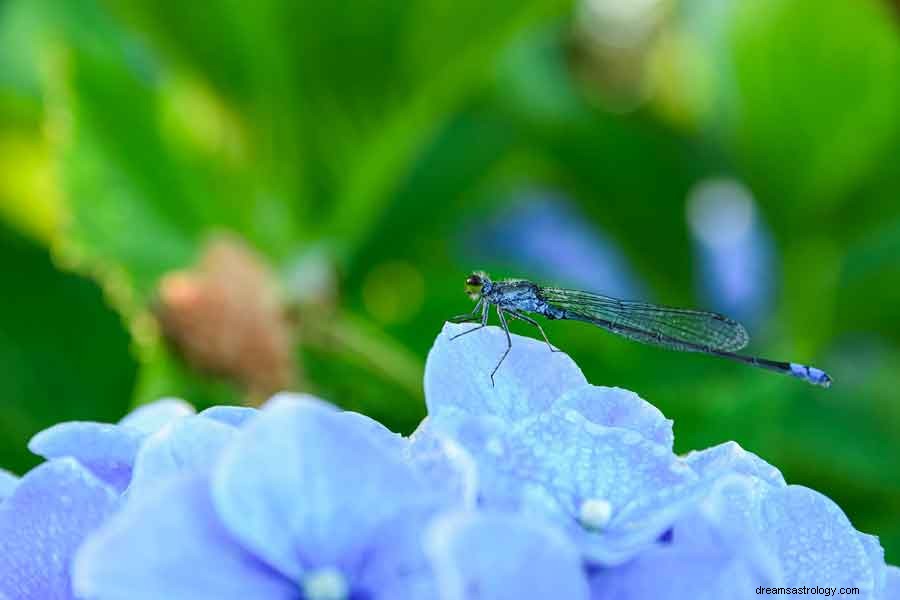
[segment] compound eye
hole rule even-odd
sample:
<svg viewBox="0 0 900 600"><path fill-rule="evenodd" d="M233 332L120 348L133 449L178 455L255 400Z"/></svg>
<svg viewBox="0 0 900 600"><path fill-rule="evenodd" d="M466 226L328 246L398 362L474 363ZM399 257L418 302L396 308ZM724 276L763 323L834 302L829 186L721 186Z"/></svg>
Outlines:
<svg viewBox="0 0 900 600"><path fill-rule="evenodd" d="M471 286L478 286L482 285L482 280L480 276L473 274L466 279L466 285Z"/></svg>

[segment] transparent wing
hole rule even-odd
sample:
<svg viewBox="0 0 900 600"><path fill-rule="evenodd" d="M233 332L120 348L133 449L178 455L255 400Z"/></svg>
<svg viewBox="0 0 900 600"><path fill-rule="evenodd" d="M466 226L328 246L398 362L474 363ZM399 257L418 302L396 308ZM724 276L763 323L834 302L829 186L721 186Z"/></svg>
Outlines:
<svg viewBox="0 0 900 600"><path fill-rule="evenodd" d="M566 311L568 317L591 322L612 332L637 341L678 350L735 352L746 346L750 336L741 324L720 314L703 311L666 307L645 303L620 300L597 294L560 288L539 288L543 297L549 303Z"/></svg>

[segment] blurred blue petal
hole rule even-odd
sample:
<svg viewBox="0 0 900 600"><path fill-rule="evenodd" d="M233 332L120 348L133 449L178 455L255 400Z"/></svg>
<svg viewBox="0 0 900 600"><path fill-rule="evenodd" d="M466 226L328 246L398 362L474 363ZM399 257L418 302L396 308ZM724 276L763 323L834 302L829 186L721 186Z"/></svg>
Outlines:
<svg viewBox="0 0 900 600"><path fill-rule="evenodd" d="M0 593L12 599L66 600L71 599L70 568L74 553L85 537L102 523L116 506L118 494L74 460L63 458L44 463L34 468L22 478L11 496L0 505Z"/></svg>
<svg viewBox="0 0 900 600"><path fill-rule="evenodd" d="M0 502L1 502L10 496L17 485L19 481L19 478L13 474L3 469L0 469Z"/></svg>
<svg viewBox="0 0 900 600"><path fill-rule="evenodd" d="M678 520L670 542L652 545L630 562L613 569L599 568L591 579L592 600L718 600L724 598L735 600L749 600L758 596L755 591L758 586L773 586L783 583L778 563L763 546L752 531L747 531L730 521L728 512L719 506L729 497L755 494L754 486L747 477L731 476L718 485L705 500Z"/></svg>
<svg viewBox="0 0 900 600"><path fill-rule="evenodd" d="M241 406L213 406L200 412L199 415L203 417L236 427L241 427L250 419L258 414L258 410L254 408Z"/></svg>
<svg viewBox="0 0 900 600"><path fill-rule="evenodd" d="M472 324L458 325L447 323L429 353L425 371L425 393L429 416L438 417L445 413L454 414L493 415L512 421L528 417L544 410L565 392L582 387L587 383L581 371L571 358L561 352L551 352L544 342L520 336L514 336L512 349L495 376L495 386L491 384L490 374L508 345L504 331L494 326L451 340L452 336L472 328Z"/></svg>
<svg viewBox="0 0 900 600"><path fill-rule="evenodd" d="M226 530L218 518L211 502L208 483L201 475L169 479L151 493L133 498L96 534L90 537L77 554L73 575L73 587L82 597L103 600L190 600L202 599L233 600L256 598L294 600L298 595L297 585L274 571L242 548Z"/></svg>
<svg viewBox="0 0 900 600"><path fill-rule="evenodd" d="M619 388L615 388L587 385L567 393L554 404L554 410L574 409L589 421L603 426L629 429L639 432L642 436L671 450L674 439L672 427L674 422L667 418L654 406L633 392Z"/></svg>
<svg viewBox="0 0 900 600"><path fill-rule="evenodd" d="M60 423L38 433L30 441L28 446L31 451L47 459L66 457L75 458L97 476L121 492L127 487L132 475L132 469L136 454L144 439L167 423L184 416L194 414L193 408L185 402L175 399L163 399L140 407L125 417L117 424L72 421Z"/></svg>
<svg viewBox="0 0 900 600"><path fill-rule="evenodd" d="M90 422L65 422L53 426L38 433L30 440L28 446L31 451L47 459L73 457L86 467L95 475L119 491L124 490L130 480L134 458L146 434L138 429L127 426Z"/></svg>
<svg viewBox="0 0 900 600"><path fill-rule="evenodd" d="M148 493L167 478L189 473L205 474L209 472L224 448L230 442L237 431L234 427L201 415L185 417L174 421L146 439L136 456L131 483L128 488L128 497Z"/></svg>
<svg viewBox="0 0 900 600"><path fill-rule="evenodd" d="M708 179L700 182L691 190L688 200L688 219L694 242L696 258L701 276L698 287L708 306L749 323L759 322L771 309L774 291L775 253L770 233L762 222L750 191L740 182L730 179Z"/></svg>
<svg viewBox="0 0 900 600"><path fill-rule="evenodd" d="M191 405L181 399L173 398L165 398L140 406L120 420L119 424L136 429L145 434L152 434L168 423L181 417L193 415L195 411Z"/></svg>
<svg viewBox="0 0 900 600"><path fill-rule="evenodd" d="M474 264L511 264L522 270L508 275L524 275L581 289L601 291L609 295L626 298L638 298L643 296L642 286L638 284L625 256L614 242L609 239L573 205L552 192L530 192L485 222L481 219L466 238L465 247L468 260Z"/></svg>
<svg viewBox="0 0 900 600"><path fill-rule="evenodd" d="M274 567L298 581L306 574L318 568L337 568L349 576L377 541L372 537L381 524L428 497L427 488L401 457L388 451L381 440L371 436L371 425L363 422L359 415L342 413L323 403L307 398L280 398L263 407L261 414L241 430L225 452L214 474L213 495L216 507L226 525L244 544Z"/></svg>
<svg viewBox="0 0 900 600"><path fill-rule="evenodd" d="M576 548L559 531L524 517L506 514L469 512L451 514L438 518L428 531L426 545L433 562L440 591L439 600L543 600L565 599L570 600L588 599L588 588Z"/></svg>

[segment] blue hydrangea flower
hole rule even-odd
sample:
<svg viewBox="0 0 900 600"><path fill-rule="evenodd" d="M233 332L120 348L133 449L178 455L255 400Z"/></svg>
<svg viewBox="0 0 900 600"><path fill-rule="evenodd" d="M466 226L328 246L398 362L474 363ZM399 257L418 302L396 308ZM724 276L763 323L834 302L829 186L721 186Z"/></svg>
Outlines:
<svg viewBox="0 0 900 600"><path fill-rule="evenodd" d="M832 587L858 587L864 597L881 598L886 575L882 550L876 538L856 531L839 507L826 497L806 487L786 484L781 474L773 467L755 455L745 451L732 441L706 450L689 454L685 459L705 481L714 486L721 486L723 481L739 476L745 482L743 487L734 486L716 503L716 513L732 527L738 527L743 535L755 538L752 547L763 556L773 557L779 568L778 586L804 585L799 582L825 582ZM675 539L687 528L676 524L672 531Z"/></svg>
<svg viewBox="0 0 900 600"><path fill-rule="evenodd" d="M469 453L475 465L478 504L482 506L537 515L563 529L577 544L592 573L594 598L658 598L732 597L728 583L758 581L757 585L821 581L858 587L871 598L883 598L894 576L885 568L878 540L857 532L830 499L800 486L788 486L777 469L732 442L682 458L672 454L671 424L652 406L629 392L587 385L572 361L549 353L544 343L515 336L513 349L491 386L488 375L507 344L504 333L493 327L452 341L448 338L472 325L447 325L432 349L426 369L426 388L430 416L421 437L439 432L452 438ZM660 581L648 577L648 573L670 573ZM711 578L714 572L728 577Z"/></svg>
<svg viewBox="0 0 900 600"><path fill-rule="evenodd" d="M0 597L15 599L67 600L72 597L70 581L70 564L76 550L87 535L101 524L114 509L118 501L117 493L74 460L65 458L46 462L33 469L20 480L8 498L0 504Z"/></svg>
<svg viewBox="0 0 900 600"><path fill-rule="evenodd" d="M179 419L193 416L195 411L192 406L179 399L167 398L137 408L116 424L81 421L59 423L35 435L29 443L29 450L47 459L66 457L75 458L99 478L121 492L131 483L132 471L139 450L147 438ZM256 409L233 406L217 406L201 412L199 417L229 425L238 426L255 413Z"/></svg>
<svg viewBox="0 0 900 600"><path fill-rule="evenodd" d="M140 451L127 504L83 547L75 567L75 585L80 594L100 600L123 598L258 598L351 599L456 597L436 590L435 563L442 578L478 582L489 573L466 562L451 538L442 542L445 530L468 539L482 530L495 532L489 546L486 537L483 552L497 555L492 564L502 571L482 587L501 586L507 595L487 594L484 598L513 598L512 590L522 589L521 567L537 548L562 549L546 566L531 565L532 573L554 589L588 590L576 551L561 536L509 515L482 521L480 515L459 523L460 528L430 525L438 513L457 504L444 498L444 487L432 488L414 462L403 459L408 442L362 415L338 411L312 399L284 395L271 402L241 430L220 428L198 419L183 419L152 436ZM156 486L143 484L145 462L155 474ZM426 556L424 538L433 542Z"/></svg>
<svg viewBox="0 0 900 600"><path fill-rule="evenodd" d="M447 325L432 350L425 371L430 430L446 433L468 451L476 464L479 502L483 506L540 516L569 532L588 560L608 564L622 563L664 534L697 493L697 477L690 467L672 453L672 424L656 409L629 391L587 385L577 365L560 353L550 353L544 343L519 337L493 388L487 375L506 344L505 335L494 327L453 341L448 338L470 326ZM516 396L526 388L528 413L522 411ZM451 379L455 385L446 385L448 374L457 369L468 375ZM461 379L464 390L455 389Z"/></svg>
<svg viewBox="0 0 900 600"><path fill-rule="evenodd" d="M64 423L36 435L30 447L50 460L20 479L0 473L0 600L80 597L102 600L155 598L277 598L308 600L415 598L499 600L568 598L602 600L751 598L759 587L808 585L857 586L869 600L900 598L900 570L885 565L877 538L857 532L833 501L805 487L788 485L777 469L731 442L679 458L672 451L672 422L632 392L589 385L571 359L540 342L516 336L513 350L491 388L489 374L505 345L505 335L493 327L451 342L459 326L447 325L430 353L425 375L429 414L411 438L400 437L364 415L343 411L310 397L281 393L260 410L218 406L197 414L183 402L167 400L140 408L117 424Z"/></svg>
<svg viewBox="0 0 900 600"><path fill-rule="evenodd" d="M84 421L63 422L40 432L31 439L28 446L32 452L49 460L54 458L71 457L76 459L96 476L119 491L123 491L130 481L134 459L144 439L172 420L195 413L193 407L178 399L165 399L140 407L125 417L117 424L112 424Z"/></svg>

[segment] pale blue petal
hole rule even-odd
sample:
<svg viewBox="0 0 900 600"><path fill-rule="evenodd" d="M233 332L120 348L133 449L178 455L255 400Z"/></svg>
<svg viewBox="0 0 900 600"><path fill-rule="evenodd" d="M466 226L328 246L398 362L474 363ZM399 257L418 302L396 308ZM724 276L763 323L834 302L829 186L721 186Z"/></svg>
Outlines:
<svg viewBox="0 0 900 600"><path fill-rule="evenodd" d="M427 551L432 560L440 589L439 600L554 600L559 599L576 600L588 598L588 588L577 550L563 535L554 529L524 518L506 514L469 512L442 516L428 529L426 540Z"/></svg>
<svg viewBox="0 0 900 600"><path fill-rule="evenodd" d="M867 555L873 572L875 583L875 598L880 598L883 592L886 583L887 567L884 561L884 551L877 537L875 536L857 532L857 536Z"/></svg>
<svg viewBox="0 0 900 600"><path fill-rule="evenodd" d="M399 454L405 451L408 445L408 440L403 436L391 431L379 422L365 415L351 411L343 411L343 418L348 424L354 421L356 422L352 425L354 429L367 434L374 440L382 444L385 450Z"/></svg>
<svg viewBox="0 0 900 600"><path fill-rule="evenodd" d="M117 503L118 494L73 459L63 458L40 464L23 477L11 496L0 505L0 592L10 598L26 600L67 600L71 597L70 568L74 553L85 537L106 519Z"/></svg>
<svg viewBox="0 0 900 600"><path fill-rule="evenodd" d="M457 325L447 323L428 354L425 372L425 394L429 415L436 416L446 412L480 415L493 415L512 421L531 416L545 409L565 392L584 386L587 380L572 359L562 352L551 352L544 342L516 335L512 335L512 349L497 372L492 386L490 375L508 345L506 337L501 328L491 327L451 340L452 336L472 328L472 324Z"/></svg>
<svg viewBox="0 0 900 600"><path fill-rule="evenodd" d="M894 600L900 597L900 568L890 565L886 567L885 574L884 586L879 600Z"/></svg>
<svg viewBox="0 0 900 600"><path fill-rule="evenodd" d="M451 503L456 503L461 508L474 508L478 491L478 470L475 462L468 452L450 436L434 429L431 417L426 417L420 424L410 437L404 455L409 464L427 481L430 488L437 491Z"/></svg>
<svg viewBox="0 0 900 600"><path fill-rule="evenodd" d="M241 427L250 419L259 413L258 409L250 407L221 405L208 408L200 412L198 415L236 427Z"/></svg>
<svg viewBox="0 0 900 600"><path fill-rule="evenodd" d="M435 515L434 506L424 505L405 510L392 518L382 522L372 536L375 541L370 552L354 571L353 589L357 591L357 597L369 600L435 600L437 592L433 571L430 563L425 554L423 543L423 534Z"/></svg>
<svg viewBox="0 0 900 600"><path fill-rule="evenodd" d="M167 478L188 473L208 473L224 447L230 442L238 430L234 427L206 417L201 414L179 419L165 426L159 431L146 439L135 459L132 479L128 491L129 498L149 492Z"/></svg>
<svg viewBox="0 0 900 600"><path fill-rule="evenodd" d="M0 469L0 502L1 502L10 496L19 481L19 478L13 474L3 469Z"/></svg>
<svg viewBox="0 0 900 600"><path fill-rule="evenodd" d="M873 593L877 583L867 550L855 530L839 507L824 495L802 486L793 485L783 488L773 488L762 504L760 534L780 559L786 582L814 582L831 587L859 587L864 597Z"/></svg>
<svg viewBox="0 0 900 600"><path fill-rule="evenodd" d="M119 421L119 425L124 425L138 430L148 435L154 433L168 423L176 419L194 414L195 410L191 405L181 399L173 398L164 398L153 402L139 406Z"/></svg>
<svg viewBox="0 0 900 600"><path fill-rule="evenodd" d="M101 600L196 600L200 599L241 600L252 598L271 600L295 600L298 596L298 587L286 577L275 572L241 547L229 534L218 519L211 504L208 483L202 476L168 479L153 493L131 499L106 525L88 539L77 555L73 575L75 592L86 598Z"/></svg>
<svg viewBox="0 0 900 600"><path fill-rule="evenodd" d="M344 568L356 563L365 549L374 542L371 537L379 524L426 496L426 488L401 457L387 451L381 441L374 439L359 419L337 411L318 401L283 397L266 405L258 417L242 428L224 453L214 473L213 492L214 502L225 524L244 544L279 570L298 580L307 569L319 567Z"/></svg>
<svg viewBox="0 0 900 600"><path fill-rule="evenodd" d="M568 532L578 544L585 557L590 561L611 564L623 562L657 539L702 491L697 476L666 447L651 442L635 430L605 427L589 421L574 409L553 410L511 426L498 418L442 418L436 425L449 433L469 452L477 465L480 502L485 506L499 509L524 511L551 521ZM584 509L605 506L607 515L593 516L586 521Z"/></svg>
<svg viewBox="0 0 900 600"><path fill-rule="evenodd" d="M736 442L731 441L700 451L692 451L685 457L686 463L702 477L713 478L729 473L737 473L756 477L776 487L784 487L786 483L780 471L754 454L745 450Z"/></svg>
<svg viewBox="0 0 900 600"><path fill-rule="evenodd" d="M755 495L754 483L745 477L733 476L674 524L671 541L653 545L627 563L618 567L597 569L591 580L592 600L719 600L725 598L732 600L750 600L757 597L755 590L759 586L775 587L783 582L779 565L752 532L729 522L729 511L720 504L731 504L735 495Z"/></svg>
<svg viewBox="0 0 900 600"><path fill-rule="evenodd" d="M574 409L591 422L608 427L615 427L635 430L648 439L671 450L673 443L673 421L666 419L658 409L633 392L619 388L614 388L586 385L567 393L554 404L554 409Z"/></svg>
<svg viewBox="0 0 900 600"><path fill-rule="evenodd" d="M29 442L28 447L32 452L48 459L67 457L75 458L99 478L121 491L128 485L135 456L145 435L141 430L128 426L91 422L80 422L74 421L57 424L36 434Z"/></svg>

